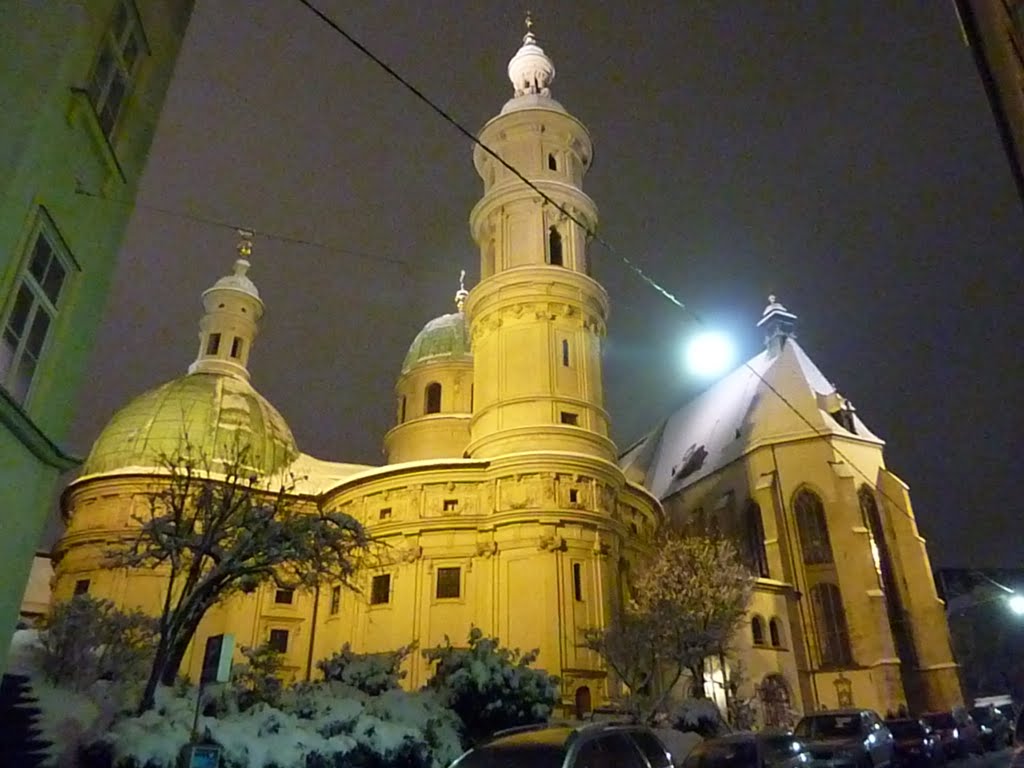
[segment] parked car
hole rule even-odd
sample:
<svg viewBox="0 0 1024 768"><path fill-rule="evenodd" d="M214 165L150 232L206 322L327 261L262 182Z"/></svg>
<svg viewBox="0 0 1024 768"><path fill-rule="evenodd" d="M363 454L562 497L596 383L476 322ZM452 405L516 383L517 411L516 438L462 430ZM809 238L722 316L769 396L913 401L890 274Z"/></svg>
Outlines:
<svg viewBox="0 0 1024 768"><path fill-rule="evenodd" d="M971 753L982 754L984 750L981 741L979 729L970 717L965 715L956 718L952 712L934 712L925 714L920 718L937 736L943 748L943 752L947 758L962 758Z"/></svg>
<svg viewBox="0 0 1024 768"><path fill-rule="evenodd" d="M513 729L497 733L487 742L466 752L451 764L450 768L672 768L672 761L665 747L649 728L611 723L594 723L579 727L546 724Z"/></svg>
<svg viewBox="0 0 1024 768"><path fill-rule="evenodd" d="M945 755L941 742L932 730L921 721L913 718L902 718L898 719L887 719L885 723L894 737L894 762L901 768L922 768L942 765L945 761Z"/></svg>
<svg viewBox="0 0 1024 768"><path fill-rule="evenodd" d="M793 734L784 732L741 732L726 736L708 739L695 746L682 764L682 768L803 768L809 760L805 747Z"/></svg>
<svg viewBox="0 0 1024 768"><path fill-rule="evenodd" d="M999 709L990 704L982 706L977 706L970 709L969 713L981 730L981 734L983 745L987 750L1001 749L1011 744L1013 740L1013 727L1011 723Z"/></svg>
<svg viewBox="0 0 1024 768"><path fill-rule="evenodd" d="M864 709L844 709L814 713L801 719L795 730L796 737L806 745L812 767L816 765L832 768L851 766L857 768L881 768L892 765L894 756L893 737L876 712Z"/></svg>

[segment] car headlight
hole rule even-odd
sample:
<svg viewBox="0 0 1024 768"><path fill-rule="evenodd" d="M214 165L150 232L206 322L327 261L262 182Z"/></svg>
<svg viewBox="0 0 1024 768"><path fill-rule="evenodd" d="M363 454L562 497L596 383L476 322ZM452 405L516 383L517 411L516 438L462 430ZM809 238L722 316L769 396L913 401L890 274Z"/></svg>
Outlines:
<svg viewBox="0 0 1024 768"><path fill-rule="evenodd" d="M957 739L959 738L960 734L959 735L959 730L958 728L954 728L951 733L952 738Z"/></svg>

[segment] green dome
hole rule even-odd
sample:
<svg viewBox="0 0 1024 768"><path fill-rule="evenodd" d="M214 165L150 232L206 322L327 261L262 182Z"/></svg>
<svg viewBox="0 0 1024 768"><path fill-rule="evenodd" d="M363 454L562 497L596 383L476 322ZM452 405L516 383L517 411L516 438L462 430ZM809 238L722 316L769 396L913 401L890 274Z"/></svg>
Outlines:
<svg viewBox="0 0 1024 768"><path fill-rule="evenodd" d="M462 359L471 362L470 339L464 313L458 312L441 316L429 322L417 335L411 345L402 366L402 373L406 373L421 362L432 361L444 358L455 360Z"/></svg>
<svg viewBox="0 0 1024 768"><path fill-rule="evenodd" d="M196 457L227 460L233 457L236 446L248 447L247 468L267 475L291 463L299 453L289 427L279 412L246 381L237 377L208 373L193 373L168 382L138 397L116 413L98 437L82 469L82 475L110 472L131 467L161 467L163 458L181 452L186 434Z"/></svg>

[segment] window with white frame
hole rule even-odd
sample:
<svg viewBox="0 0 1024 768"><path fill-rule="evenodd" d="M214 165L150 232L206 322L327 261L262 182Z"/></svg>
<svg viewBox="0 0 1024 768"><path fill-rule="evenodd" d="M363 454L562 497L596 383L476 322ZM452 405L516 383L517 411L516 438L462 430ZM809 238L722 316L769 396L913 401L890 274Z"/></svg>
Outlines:
<svg viewBox="0 0 1024 768"><path fill-rule="evenodd" d="M37 220L27 244L27 250L19 273L4 307L2 340L0 344L0 383L17 402L25 403L48 338L57 318L61 300L70 272L70 259L55 228L44 211L40 210Z"/></svg>
<svg viewBox="0 0 1024 768"><path fill-rule="evenodd" d="M140 59L147 50L145 36L133 0L119 0L116 5L113 18L102 40L98 58L89 82L88 92L103 132L108 139L112 139L114 129L126 99L135 83Z"/></svg>

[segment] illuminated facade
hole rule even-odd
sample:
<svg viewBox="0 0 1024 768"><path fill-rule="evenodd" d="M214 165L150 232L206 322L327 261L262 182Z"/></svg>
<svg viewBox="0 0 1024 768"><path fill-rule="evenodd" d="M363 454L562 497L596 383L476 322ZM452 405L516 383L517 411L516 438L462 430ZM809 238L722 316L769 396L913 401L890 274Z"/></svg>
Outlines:
<svg viewBox="0 0 1024 768"><path fill-rule="evenodd" d="M281 415L250 385L247 364L263 308L243 247L234 272L205 292L198 355L188 374L144 394L116 414L98 438L81 474L63 496L70 527L57 550L56 600L83 591L153 611L161 594L160 574L113 571L103 567L103 545L122 535L154 486L160 455L177 451L183 433L208 454L219 455L239 437L251 447L253 468L270 477L297 476L296 501L350 513L387 546L385 563L360 575L360 595L327 584L315 593L295 593L269 588L232 598L212 611L198 630L196 649L213 633L232 632L241 646L269 642L285 653L287 671L296 678L315 676L315 663L349 641L356 651L385 651L415 642L421 648L465 637L472 624L498 636L509 646L540 650L538 664L562 678L562 705L568 710L586 710L616 694L598 658L578 645L581 629L605 625L620 603L626 581L668 509L684 523L696 498L725 492L717 480L750 463L750 492L733 483L736 499L756 498L764 511L772 508L763 462L769 441L751 445L752 454L681 485L665 481L661 468L674 452L675 432L665 426L618 459L604 408L600 351L608 315L608 294L589 274L586 230L597 227L597 208L581 187L594 155L587 129L550 96L554 67L529 31L508 67L515 94L481 130L481 140L528 180L529 185L480 147L473 156L484 194L470 214L471 233L480 250L481 278L472 290L458 289L455 311L432 320L414 339L396 383L396 424L383 438L389 463L376 467L322 461L301 453ZM818 692L832 672L810 672L805 651L805 571L786 570L793 540L766 512L755 549L766 563L753 611L764 618L765 649L740 642L740 659L770 689L776 673L793 709L832 702ZM879 584L863 529L850 532L868 558L841 570L840 589L865 596L847 599L850 631L886 633ZM869 657L856 645L858 667L845 664L859 702L884 708L903 700L892 643ZM880 464L880 440L854 439L850 451ZM802 434L795 449L779 448L780 461L818 456ZM409 661L408 686L422 686L430 671L416 654ZM184 664L195 679L202 655L193 651ZM928 567L922 546L906 558ZM775 339L783 361L795 350ZM822 489L827 478L804 477L806 482ZM838 473L830 458L820 472ZM785 415L767 401L773 418Z"/></svg>
<svg viewBox="0 0 1024 768"><path fill-rule="evenodd" d="M15 627L30 567L57 492L60 475L79 463L63 449L93 336L98 328L120 245L193 5L192 0L82 0L66 3L5 3L0 34L0 70L3 74L4 113L0 125L0 349L0 563L0 671L4 668L9 636Z"/></svg>

